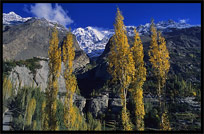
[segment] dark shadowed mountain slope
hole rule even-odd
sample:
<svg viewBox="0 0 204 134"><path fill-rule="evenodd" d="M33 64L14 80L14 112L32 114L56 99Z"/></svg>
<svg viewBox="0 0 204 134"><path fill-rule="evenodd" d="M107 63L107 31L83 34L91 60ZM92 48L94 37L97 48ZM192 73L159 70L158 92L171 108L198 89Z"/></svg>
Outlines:
<svg viewBox="0 0 204 134"><path fill-rule="evenodd" d="M192 83L195 85L200 86L201 76L201 28L199 27L193 27L189 28L179 29L174 28L170 29L170 31L162 33L166 40L168 49L170 54L170 70L169 74L172 75L180 75L184 80ZM93 69L83 74L78 75L79 85L79 86L82 91L87 91L84 93L91 92L92 92L92 89L100 89L105 84L106 80L110 79L110 76L106 70L108 65L107 60L107 56L110 50L110 47L113 43L113 38L110 38L109 42L108 42L104 51L101 56L99 56L96 62L97 62L97 66L93 68ZM148 52L151 39L149 35L144 35L146 36L141 36L141 38L144 48L144 57L145 65L147 68L148 78L153 77L153 76L150 70L151 70L151 66L149 62L149 59ZM128 41L130 45L131 46L134 40L134 38L132 37L128 37ZM89 87L85 86L87 82L92 84L88 86Z"/></svg>

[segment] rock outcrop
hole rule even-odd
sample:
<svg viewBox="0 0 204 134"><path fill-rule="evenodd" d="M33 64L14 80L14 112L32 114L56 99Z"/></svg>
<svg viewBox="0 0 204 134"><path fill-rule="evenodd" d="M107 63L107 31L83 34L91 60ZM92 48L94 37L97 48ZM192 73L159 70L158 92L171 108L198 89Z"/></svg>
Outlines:
<svg viewBox="0 0 204 134"><path fill-rule="evenodd" d="M74 93L73 99L74 103L79 109L83 114L84 110L83 112L84 109L86 104L86 99L83 97L79 95L75 94Z"/></svg>
<svg viewBox="0 0 204 134"><path fill-rule="evenodd" d="M36 87L40 87L41 91L45 92L46 87L47 89L48 72L49 68L48 66L48 62L45 60L40 60L39 63L41 66L41 68L40 69L36 69L36 73L34 74L25 66L18 66L14 67L10 73L9 77L12 82L14 87L15 87L15 93L17 94L19 88L22 87L29 87L31 86ZM73 98L73 102L79 109L82 113L86 103L86 99L82 96L75 94L74 94ZM60 75L58 80L59 86L59 93L66 93L65 83L63 75L64 71L64 65L62 62L62 66ZM60 101L64 102L64 96L63 96L59 98L62 100Z"/></svg>
<svg viewBox="0 0 204 134"><path fill-rule="evenodd" d="M47 88L48 76L49 70L48 61L44 60L40 60L39 63L41 66L41 68L37 69L35 74L30 71L26 66L18 66L14 67L10 73L9 77L16 88L16 92L18 89L20 85L22 87L27 86L35 86L40 87L42 91L45 91L46 86ZM65 84L63 75L65 67L64 66L63 61L62 64L60 75L58 80L59 84L59 92L66 92ZM75 70L81 67L83 65L75 64L74 66L74 70ZM82 62L86 63L89 61L84 61ZM78 60L82 60L84 59L80 59Z"/></svg>
<svg viewBox="0 0 204 134"><path fill-rule="evenodd" d="M27 67L23 66L22 67L16 66L11 72L9 76L10 80L12 81L13 87L16 87L15 90L16 88L15 92L17 95L17 92L19 88L19 87L30 86L37 86L36 82L34 82L34 77L31 72Z"/></svg>
<svg viewBox="0 0 204 134"><path fill-rule="evenodd" d="M89 106L89 110L93 115L95 118L99 116L100 115L104 114L108 109L109 96L108 92L107 94L102 95L95 98L91 98L93 99L91 100Z"/></svg>

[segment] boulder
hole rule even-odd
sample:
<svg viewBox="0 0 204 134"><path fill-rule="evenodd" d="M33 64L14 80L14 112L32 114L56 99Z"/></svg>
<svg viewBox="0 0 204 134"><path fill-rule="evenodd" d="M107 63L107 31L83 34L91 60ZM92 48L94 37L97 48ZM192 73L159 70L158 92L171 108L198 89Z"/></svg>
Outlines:
<svg viewBox="0 0 204 134"><path fill-rule="evenodd" d="M91 102L90 100L89 109L89 113L90 111L95 118L105 113L108 109L109 94L104 94L104 95L96 97L97 98L92 98Z"/></svg>
<svg viewBox="0 0 204 134"><path fill-rule="evenodd" d="M73 99L74 103L79 109L83 114L83 110L85 107L86 103L86 99L83 97L79 95L75 94L74 93Z"/></svg>

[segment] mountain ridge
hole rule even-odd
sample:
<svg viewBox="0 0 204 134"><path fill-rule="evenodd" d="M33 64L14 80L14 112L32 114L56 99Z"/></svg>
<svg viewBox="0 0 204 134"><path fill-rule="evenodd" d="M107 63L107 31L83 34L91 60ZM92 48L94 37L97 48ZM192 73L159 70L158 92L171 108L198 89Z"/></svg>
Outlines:
<svg viewBox="0 0 204 134"><path fill-rule="evenodd" d="M91 58L98 57L102 54L105 49L105 47L108 42L110 38L114 34L114 30L112 29L108 29L98 28L90 26L88 26L84 28L80 27L73 30L72 29L72 33L75 35L81 49ZM167 21L161 21L155 24L155 25L159 31L164 32L171 32L173 27L174 28L179 29L194 27L199 26L201 25L192 25L188 24L185 22L176 22L170 19ZM13 25L26 22L27 21L32 21L32 19L38 19L40 18L33 18L31 17L23 18L15 13L11 12L7 14L3 12L3 24L6 25ZM127 34L129 36L134 36L134 27L138 31L141 36L149 35L150 23L145 23L147 24L136 26L126 26ZM61 30L65 32L67 28L55 22L50 21L43 18L39 20L45 20L45 25L49 25L54 27L57 24L59 30ZM11 17L8 16L10 15Z"/></svg>
<svg viewBox="0 0 204 134"><path fill-rule="evenodd" d="M24 18L12 11L8 13L3 13L3 24L10 24L21 23L25 22L33 17L28 17Z"/></svg>
<svg viewBox="0 0 204 134"><path fill-rule="evenodd" d="M34 57L48 57L49 41L51 37L54 30L54 25L49 25L53 23L48 22L46 19L31 19L26 22L27 23L23 23L13 26L7 26L8 28L7 29L3 31L3 59L6 60L17 60L15 61L30 59ZM75 35L73 35L73 43L75 50L76 55L75 57L74 64L75 68L80 68L84 66L88 63L89 63L89 59L85 52L81 49L76 39ZM62 25L55 25L58 29L59 47L62 47L64 41L68 32Z"/></svg>

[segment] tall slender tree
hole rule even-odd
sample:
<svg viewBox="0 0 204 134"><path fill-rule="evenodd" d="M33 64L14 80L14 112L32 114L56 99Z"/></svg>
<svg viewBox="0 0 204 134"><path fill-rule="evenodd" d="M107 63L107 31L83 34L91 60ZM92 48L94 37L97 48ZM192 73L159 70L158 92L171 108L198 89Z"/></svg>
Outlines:
<svg viewBox="0 0 204 134"><path fill-rule="evenodd" d="M3 82L3 102L6 106L6 104L5 104L7 99L13 95L13 91L12 84L10 79L6 77L4 77Z"/></svg>
<svg viewBox="0 0 204 134"><path fill-rule="evenodd" d="M49 64L48 84L48 88L46 90L46 107L45 109L47 116L44 121L47 122L48 128L50 130L57 130L58 128L57 117L56 119L57 102L58 86L58 79L60 74L61 68L61 50L58 45L59 44L58 33L58 32L55 25L54 32L52 33L52 37L50 41L50 46L48 52L49 61L48 66Z"/></svg>
<svg viewBox="0 0 204 134"><path fill-rule="evenodd" d="M114 29L115 27L114 44L111 46L109 56L108 55L109 68L108 70L111 75L112 75L113 79L119 83L120 85L120 96L122 100L123 109L122 112L122 121L124 129L125 130L130 130L132 129L131 124L127 110L126 104L127 102L127 97L128 89L134 75L135 69L133 57L128 43L128 39L126 34L126 30L125 26L123 22L124 19L119 9L120 8L117 8L117 12L115 20Z"/></svg>
<svg viewBox="0 0 204 134"><path fill-rule="evenodd" d="M168 50L166 46L166 42L164 37L162 37L160 31L157 36L157 31L154 22L154 20L152 20L151 25L151 42L150 49L148 53L150 58L149 61L151 62L154 73L157 78L158 82L158 85L157 94L159 98L159 104L161 109L160 118L161 120L161 129L164 130L163 128L168 128L162 126L164 124L169 124L163 121L167 121L167 114L165 114L167 110L166 108L165 110L165 105L164 101L161 101L162 96L164 99L164 94L163 90L162 90L166 82L168 72L169 72L170 65L169 60L170 59ZM165 120L164 119L163 117L165 117ZM167 129L170 130L170 129L171 128ZM166 115L163 115L164 114Z"/></svg>
<svg viewBox="0 0 204 134"><path fill-rule="evenodd" d="M134 76L132 84L133 84L133 88L131 90L132 95L133 95L135 106L135 111L136 125L136 129L139 130L144 130L144 121L143 121L145 113L144 109L143 96L143 87L142 89L145 79L146 81L146 69L144 65L144 59L143 61L144 56L143 49L143 45L138 32L137 32L135 28L134 32L135 34L133 48L132 46L131 50L133 54L133 58L135 63L135 76Z"/></svg>
<svg viewBox="0 0 204 134"><path fill-rule="evenodd" d="M42 113L41 118L41 129L44 130L49 130L48 119L49 121L48 116L48 115L45 110L46 106L46 102L45 99L42 103L41 112Z"/></svg>
<svg viewBox="0 0 204 134"><path fill-rule="evenodd" d="M63 60L65 67L64 75L66 88L67 91L64 106L64 123L66 127L70 130L75 129L74 126L75 123L77 118L75 109L73 105L73 94L74 94L77 87L77 83L75 75L73 73L73 61L75 57L75 52L73 44L73 36L71 32L71 29L69 29L69 31L67 35L67 37L63 45Z"/></svg>
<svg viewBox="0 0 204 134"><path fill-rule="evenodd" d="M32 103L31 104L32 93L31 95L32 91L30 88L25 88L25 87L21 89L23 95L22 96L22 105L21 105L24 110L25 108L25 111L23 115L24 116L23 121L24 121L23 123L23 127L22 129L24 130L26 125L31 125L27 122L29 121L26 121L28 116L32 117L31 116L35 113L31 113L30 111L34 112L32 111L36 109L32 109L32 108L33 107L37 104L33 104L37 102L33 102L35 101L34 99ZM33 105L32 107L31 107L28 105Z"/></svg>
<svg viewBox="0 0 204 134"><path fill-rule="evenodd" d="M35 98L32 98L29 102L27 106L29 106L25 109L27 110L25 117L26 117L26 123L24 124L28 125L31 125L32 121L32 117L35 111L36 107L36 102Z"/></svg>

